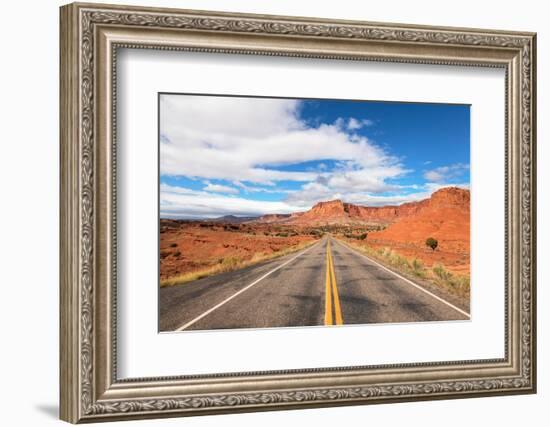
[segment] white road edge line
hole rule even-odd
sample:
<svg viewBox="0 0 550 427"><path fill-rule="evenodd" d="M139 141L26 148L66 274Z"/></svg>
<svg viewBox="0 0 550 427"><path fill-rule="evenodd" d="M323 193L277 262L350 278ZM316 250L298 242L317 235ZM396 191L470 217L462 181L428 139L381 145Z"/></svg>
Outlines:
<svg viewBox="0 0 550 427"><path fill-rule="evenodd" d="M471 318L470 314L464 311L440 297L427 290L408 279L391 270L369 257L359 252L353 248L349 245L336 239L335 240L340 243L358 255L363 257L382 268L383 269L396 276L413 286L452 308L458 312L468 317L468 319L472 319Z"/></svg>
<svg viewBox="0 0 550 427"><path fill-rule="evenodd" d="M195 323L214 311L222 306L234 298L247 290L276 271L280 269L295 260L315 247L322 242L318 242L318 243L311 246L305 250L301 252L289 260L278 266L265 274L251 283L208 310L192 320L179 327L174 331L182 331Z"/></svg>

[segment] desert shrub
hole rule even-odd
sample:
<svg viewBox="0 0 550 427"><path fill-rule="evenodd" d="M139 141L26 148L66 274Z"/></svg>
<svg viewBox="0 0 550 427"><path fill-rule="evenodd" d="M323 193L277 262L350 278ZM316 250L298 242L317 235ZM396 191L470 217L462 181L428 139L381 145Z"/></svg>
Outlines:
<svg viewBox="0 0 550 427"><path fill-rule="evenodd" d="M357 239L362 240L366 240L368 235L368 233L363 233L357 237L359 238Z"/></svg>
<svg viewBox="0 0 550 427"><path fill-rule="evenodd" d="M445 269L443 265L439 264L436 264L432 269L432 270L437 277L443 280L448 281L451 279L452 275L449 271Z"/></svg>
<svg viewBox="0 0 550 427"><path fill-rule="evenodd" d="M169 246L172 248L175 248L179 245L177 243L173 243Z"/></svg>
<svg viewBox="0 0 550 427"><path fill-rule="evenodd" d="M280 233L275 234L279 237L286 237L284 238L288 237L288 233L278 232Z"/></svg>
<svg viewBox="0 0 550 427"><path fill-rule="evenodd" d="M173 253L174 257L179 258L181 256L181 252L179 250L177 251L176 251Z"/></svg>
<svg viewBox="0 0 550 427"><path fill-rule="evenodd" d="M438 241L435 238L431 237L430 237L425 241L426 246L430 247L434 252L437 247L438 245Z"/></svg>

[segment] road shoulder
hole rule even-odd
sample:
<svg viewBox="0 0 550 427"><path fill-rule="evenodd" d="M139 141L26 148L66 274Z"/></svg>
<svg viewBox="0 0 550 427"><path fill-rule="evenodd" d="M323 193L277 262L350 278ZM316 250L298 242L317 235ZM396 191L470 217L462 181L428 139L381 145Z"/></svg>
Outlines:
<svg viewBox="0 0 550 427"><path fill-rule="evenodd" d="M399 270L392 266L385 263L378 259L373 258L363 253L346 242L333 237L333 240L338 244L340 244L357 254L373 262L381 265L395 274L413 282L413 283L431 293L445 300L459 308L471 314L470 309L470 298L463 298L452 294L432 283L409 273Z"/></svg>

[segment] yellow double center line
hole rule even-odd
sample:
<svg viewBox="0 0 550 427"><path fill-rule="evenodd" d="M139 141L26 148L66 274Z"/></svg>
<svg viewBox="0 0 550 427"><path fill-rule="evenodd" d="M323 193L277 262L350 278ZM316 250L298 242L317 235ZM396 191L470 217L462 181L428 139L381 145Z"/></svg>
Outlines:
<svg viewBox="0 0 550 427"><path fill-rule="evenodd" d="M325 311L325 325L342 325L343 321L337 287L335 276L334 267L330 246L330 240L327 241L326 262L327 267L326 270L326 288Z"/></svg>

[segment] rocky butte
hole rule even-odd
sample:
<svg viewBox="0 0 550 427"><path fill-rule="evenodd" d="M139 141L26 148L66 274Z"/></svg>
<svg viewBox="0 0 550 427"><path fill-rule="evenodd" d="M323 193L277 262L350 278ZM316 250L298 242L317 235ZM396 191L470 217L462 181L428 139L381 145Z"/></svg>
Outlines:
<svg viewBox="0 0 550 427"><path fill-rule="evenodd" d="M470 190L453 187L446 187L435 192L428 198L420 201L388 206L376 207L356 205L338 200L319 202L308 211L289 215L266 215L255 220L254 222L267 223L276 223L307 226L314 225L347 225L378 224L389 225L395 223L403 223L405 219L410 218L422 219L428 221L452 221L454 217L458 215L462 221L467 219L469 226Z"/></svg>

